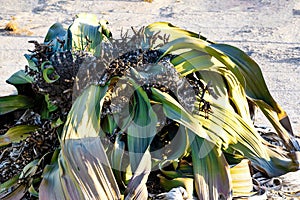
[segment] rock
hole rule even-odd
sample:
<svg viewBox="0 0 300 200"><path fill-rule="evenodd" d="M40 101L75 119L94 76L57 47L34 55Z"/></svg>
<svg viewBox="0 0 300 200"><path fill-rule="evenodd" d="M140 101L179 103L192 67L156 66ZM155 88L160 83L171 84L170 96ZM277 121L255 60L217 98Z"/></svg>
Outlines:
<svg viewBox="0 0 300 200"><path fill-rule="evenodd" d="M300 15L300 1L299 1L295 3L293 10L293 15Z"/></svg>
<svg viewBox="0 0 300 200"><path fill-rule="evenodd" d="M298 196L300 196L300 183L299 185L300 170L294 172L290 172L279 177L282 181L282 190L285 192L289 193L294 194L298 193Z"/></svg>

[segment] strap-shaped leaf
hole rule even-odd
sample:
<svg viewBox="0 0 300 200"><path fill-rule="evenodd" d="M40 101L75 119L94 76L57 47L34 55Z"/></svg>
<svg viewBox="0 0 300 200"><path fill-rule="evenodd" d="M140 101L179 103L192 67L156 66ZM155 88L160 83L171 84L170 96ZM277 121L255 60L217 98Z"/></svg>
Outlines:
<svg viewBox="0 0 300 200"><path fill-rule="evenodd" d="M30 108L34 106L34 101L30 98L26 96L22 95L12 95L10 96L0 97L0 115L6 114L19 109L23 109Z"/></svg>
<svg viewBox="0 0 300 200"><path fill-rule="evenodd" d="M181 158L189 153L190 142L188 137L189 133L188 129L182 125L179 125L179 129L177 130L176 131L174 138L167 144L165 144L164 148L153 151L151 153L152 156L159 161L159 167L161 170L163 166L164 167L166 163L173 162L177 162L179 158ZM166 152L163 152L167 149L172 149L171 151L166 154ZM168 134L173 131L170 129L168 129Z"/></svg>
<svg viewBox="0 0 300 200"><path fill-rule="evenodd" d="M201 77L198 77L207 84L210 83L209 87L211 88L211 93L215 94L210 94L204 95L204 99L205 99L211 102L214 102L226 108L230 109L230 107L237 113L246 121L249 123L252 123L249 111L249 107L244 89L239 82L232 72L224 67L216 67L209 70L203 70L199 73Z"/></svg>
<svg viewBox="0 0 300 200"><path fill-rule="evenodd" d="M52 50L53 52L60 51L70 50L71 48L70 42L70 38L68 38L68 31L64 28L62 24L58 23L55 23L50 27L44 40L45 43L50 43L52 46Z"/></svg>
<svg viewBox="0 0 300 200"><path fill-rule="evenodd" d="M69 28L70 33L71 31L72 43L72 48L78 50L86 50L90 52L95 56L100 56L101 50L101 42L105 39L111 37L111 33L107 27L107 22L105 21L100 21L98 20L96 15L85 13L80 14L76 15L76 18L73 23Z"/></svg>
<svg viewBox="0 0 300 200"><path fill-rule="evenodd" d="M33 132L38 129L38 127L33 125L19 125L14 127L13 127L8 130L4 135L0 135L0 147L5 146L11 143L15 142L19 142L26 139L30 134L32 132Z"/></svg>
<svg viewBox="0 0 300 200"><path fill-rule="evenodd" d="M110 155L110 161L113 172L114 172L115 178L119 186L120 187L125 188L126 182L126 181L122 175L122 171L123 172L127 171L126 167L128 166L126 164L125 166L125 161L129 161L128 153L127 155L125 152L125 142L120 139L122 138L118 135L117 134L116 139L113 148Z"/></svg>
<svg viewBox="0 0 300 200"><path fill-rule="evenodd" d="M232 188L230 174L229 170L229 166L222 152L221 155L215 145L197 136L196 135L191 145L194 176L195 186L198 198L202 200L215 199L231 199ZM202 153L205 152L205 154Z"/></svg>
<svg viewBox="0 0 300 200"><path fill-rule="evenodd" d="M149 175L151 171L152 162L151 161L151 156L149 150L149 149L144 152L136 170L128 185L128 186L124 193L125 199L126 200L138 200L147 199L148 197L148 193L146 185L147 180Z"/></svg>
<svg viewBox="0 0 300 200"><path fill-rule="evenodd" d="M276 112L272 107L262 100L254 100L255 104L260 108L263 113L267 118L271 124L272 124L275 129L277 133L284 142L286 148L292 151L297 150L295 151L300 151L300 146L294 137L290 135L280 122L280 121Z"/></svg>
<svg viewBox="0 0 300 200"><path fill-rule="evenodd" d="M177 122L182 125L191 130L200 137L212 142L213 143L217 143L219 142L218 138L212 135L212 137L208 136L199 121L196 119L189 113L172 97L170 95L155 88L151 88L152 93L152 97L154 100L162 103L164 112L167 117Z"/></svg>
<svg viewBox="0 0 300 200"><path fill-rule="evenodd" d="M233 197L249 197L255 194L256 194L256 192L252 192L253 190L253 186L251 174L249 165L250 163L248 159L243 159L242 161L237 164L230 167L230 172L232 180L233 192Z"/></svg>
<svg viewBox="0 0 300 200"><path fill-rule="evenodd" d="M48 176L44 183L41 187L43 187L43 192L41 195L45 198L48 196L54 196L54 198L63 197L70 199L120 199L120 194L119 189L110 166L107 156L99 136L100 128L100 114L104 95L108 88L92 85L83 91L82 95L76 99L68 116L62 135L61 148L61 152L58 158L59 169L55 166L49 171ZM50 194L56 186L54 185L57 184L63 189L58 191L62 194Z"/></svg>
<svg viewBox="0 0 300 200"><path fill-rule="evenodd" d="M171 54L179 50L183 50L190 49L199 51L207 54L213 57L217 60L217 63L221 63L231 70L239 80L242 86L244 87L245 85L245 81L243 81L243 76L240 71L240 70L237 66L226 54L219 50L214 48L209 44L208 43L197 38L189 37L182 37L169 42L165 44L165 45L158 49L158 51L162 52L160 59L166 55Z"/></svg>
<svg viewBox="0 0 300 200"><path fill-rule="evenodd" d="M183 37L191 37L198 38L202 41L208 44L208 43L212 43L211 41L207 41L207 39L199 34L186 30L180 28L175 26L170 23L166 22L156 22L149 25L145 28L145 34L147 35L151 35L160 34L158 35L169 37L169 41L175 40L175 39Z"/></svg>
<svg viewBox="0 0 300 200"><path fill-rule="evenodd" d="M24 196L25 192L24 194L25 189L25 185L20 184L19 182L19 178L20 174L17 174L8 180L0 184L0 198L4 200L7 200L17 198L21 199Z"/></svg>
<svg viewBox="0 0 300 200"><path fill-rule="evenodd" d="M3 200L9 200L22 199L25 194L26 188L26 186L25 185L16 183L14 186L14 187L13 191L9 191L8 193L2 193L1 191L0 195L0 198Z"/></svg>
<svg viewBox="0 0 300 200"><path fill-rule="evenodd" d="M181 76L185 76L193 72L201 70L206 70L213 67L214 65L215 64L211 61L212 57L209 55L202 55L191 58L181 58L183 59L182 62L178 63L174 63L174 60L171 61L177 71L177 72L181 74ZM176 58L180 57L185 56L185 54L181 54L176 57ZM189 52L185 53L188 54Z"/></svg>
<svg viewBox="0 0 300 200"><path fill-rule="evenodd" d="M128 127L127 132L128 136L127 137L128 149L130 158L131 168L133 172L134 172L139 164L144 153L151 143L153 138L156 133L157 117L151 106L150 101L147 96L146 92L140 87L136 86L134 94L133 105L133 118Z"/></svg>
<svg viewBox="0 0 300 200"><path fill-rule="evenodd" d="M282 124L286 130L293 134L293 132L287 114L273 98L270 93L265 82L260 68L256 62L249 57L246 53L235 47L225 44L211 44L210 47L223 52L227 56L232 60L239 69L243 76L239 76L239 75L235 73L235 70L231 70L237 77L241 83L246 82L245 87L246 94L253 99L259 100L263 101L273 108L277 113L279 120L283 122Z"/></svg>
<svg viewBox="0 0 300 200"><path fill-rule="evenodd" d="M194 190L194 179L189 177L180 177L174 178L170 180L161 175L158 175L160 182L159 182L162 187L167 191L169 191L175 188L182 187L184 187L186 191L187 194L185 198L187 197L189 199L195 199L193 198ZM176 199L178 198L182 199L183 194L181 194L180 197L176 196L171 199ZM164 198L168 199L169 195Z"/></svg>
<svg viewBox="0 0 300 200"><path fill-rule="evenodd" d="M254 167L262 171L271 177L278 176L286 173L291 170L295 170L299 167L297 163L297 159L292 156L288 156L284 151L280 152L280 151L270 149L263 144L267 143L261 137L256 130L253 125L246 122L237 114L231 110L215 104L212 104L212 109L215 111L210 115L209 120L199 116L198 118L201 122L203 126L206 130L208 135L215 135L221 138L223 142L223 150L229 153L236 153L239 157L242 153L242 156L249 159Z"/></svg>
<svg viewBox="0 0 300 200"><path fill-rule="evenodd" d="M51 199L55 200L66 199L78 199L83 198L82 193L80 193L76 187L76 183L75 180L71 180L68 175L63 175L66 171L65 164L61 163L58 162L62 160L57 160L57 158L55 158L53 162L45 167L43 173L43 179L40 185L39 190L39 199L44 200ZM66 184L69 179L69 184Z"/></svg>
<svg viewBox="0 0 300 200"><path fill-rule="evenodd" d="M8 83L14 85L25 84L32 83L33 81L33 77L29 75L23 70L19 70L19 71L13 74L10 78L5 81Z"/></svg>
<svg viewBox="0 0 300 200"><path fill-rule="evenodd" d="M50 61L46 61L41 64L41 68L44 80L48 83L53 83L59 79L61 77L57 74L56 73L54 67L52 66ZM52 76L53 77L52 79L48 76Z"/></svg>

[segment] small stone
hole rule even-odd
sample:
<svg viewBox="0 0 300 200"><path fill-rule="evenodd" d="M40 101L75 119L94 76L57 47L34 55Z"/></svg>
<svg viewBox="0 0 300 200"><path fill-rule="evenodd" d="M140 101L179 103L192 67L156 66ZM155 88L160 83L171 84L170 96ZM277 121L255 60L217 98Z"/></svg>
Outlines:
<svg viewBox="0 0 300 200"><path fill-rule="evenodd" d="M293 15L300 15L300 2L298 1L299 2L295 3L293 10Z"/></svg>

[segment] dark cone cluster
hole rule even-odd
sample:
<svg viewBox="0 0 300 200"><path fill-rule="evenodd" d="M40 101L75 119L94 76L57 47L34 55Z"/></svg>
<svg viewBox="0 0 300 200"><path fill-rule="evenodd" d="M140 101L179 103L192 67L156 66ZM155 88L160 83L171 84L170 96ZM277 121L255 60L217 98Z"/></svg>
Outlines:
<svg viewBox="0 0 300 200"><path fill-rule="evenodd" d="M49 95L50 102L54 105L60 107L62 115L66 115L70 109L72 104L69 102L72 102L72 90L74 82L75 77L78 71L80 63L82 60L78 57L74 59L72 54L69 50L65 52L58 52L52 55L49 60L49 64L45 64L44 68L51 67L55 68L53 74L49 75L49 79L54 79L54 75L59 75L59 79L52 83L47 83L44 78L42 70L35 74L35 80L33 86L37 93L45 94Z"/></svg>

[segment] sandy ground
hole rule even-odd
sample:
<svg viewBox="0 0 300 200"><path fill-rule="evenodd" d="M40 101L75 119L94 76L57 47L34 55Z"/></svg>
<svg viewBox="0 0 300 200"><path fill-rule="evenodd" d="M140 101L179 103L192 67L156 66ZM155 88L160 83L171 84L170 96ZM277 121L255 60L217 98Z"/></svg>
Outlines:
<svg viewBox="0 0 300 200"><path fill-rule="evenodd" d="M295 132L300 133L300 55L300 2L296 0L201 0L155 0L151 3L140 0L116 0L112 1L106 0L74 0L70 1L44 0L1 0L0 11L0 95L6 95L15 92L14 88L6 84L5 80L14 72L24 67L26 61L23 55L29 49L33 49L33 45L26 41L33 40L42 41L49 27L56 22L60 22L67 27L71 22L75 14L82 12L96 13L100 18L108 20L113 33L117 36L122 28L126 30L132 26L140 27L156 21L167 21L179 26L202 34L211 40L222 43L227 43L238 47L245 51L258 62L262 69L266 81L272 95L289 114ZM20 30L18 34L10 35L3 31L5 24L11 20L11 15L19 25ZM265 124L263 117L259 116L257 121L261 124Z"/></svg>
<svg viewBox="0 0 300 200"><path fill-rule="evenodd" d="M167 21L183 28L198 32L212 40L217 42L230 44L240 48L249 54L261 67L267 84L272 95L289 114L295 133L300 134L300 5L300 0L154 0L151 4L140 0L93 0L74 0L70 1L44 0L0 0L0 85L0 96L15 93L14 88L6 84L5 80L14 72L23 68L27 63L23 55L29 49L33 49L33 45L28 43L29 40L37 40L41 42L46 34L49 27L56 22L60 22L67 27L76 13L87 12L96 14L100 17L109 21L112 32L117 36L122 28L126 30L132 26L139 27L158 21ZM12 15L19 26L19 32L15 34L8 34L2 29L11 19ZM264 119L260 115L257 123L264 124Z"/></svg>

